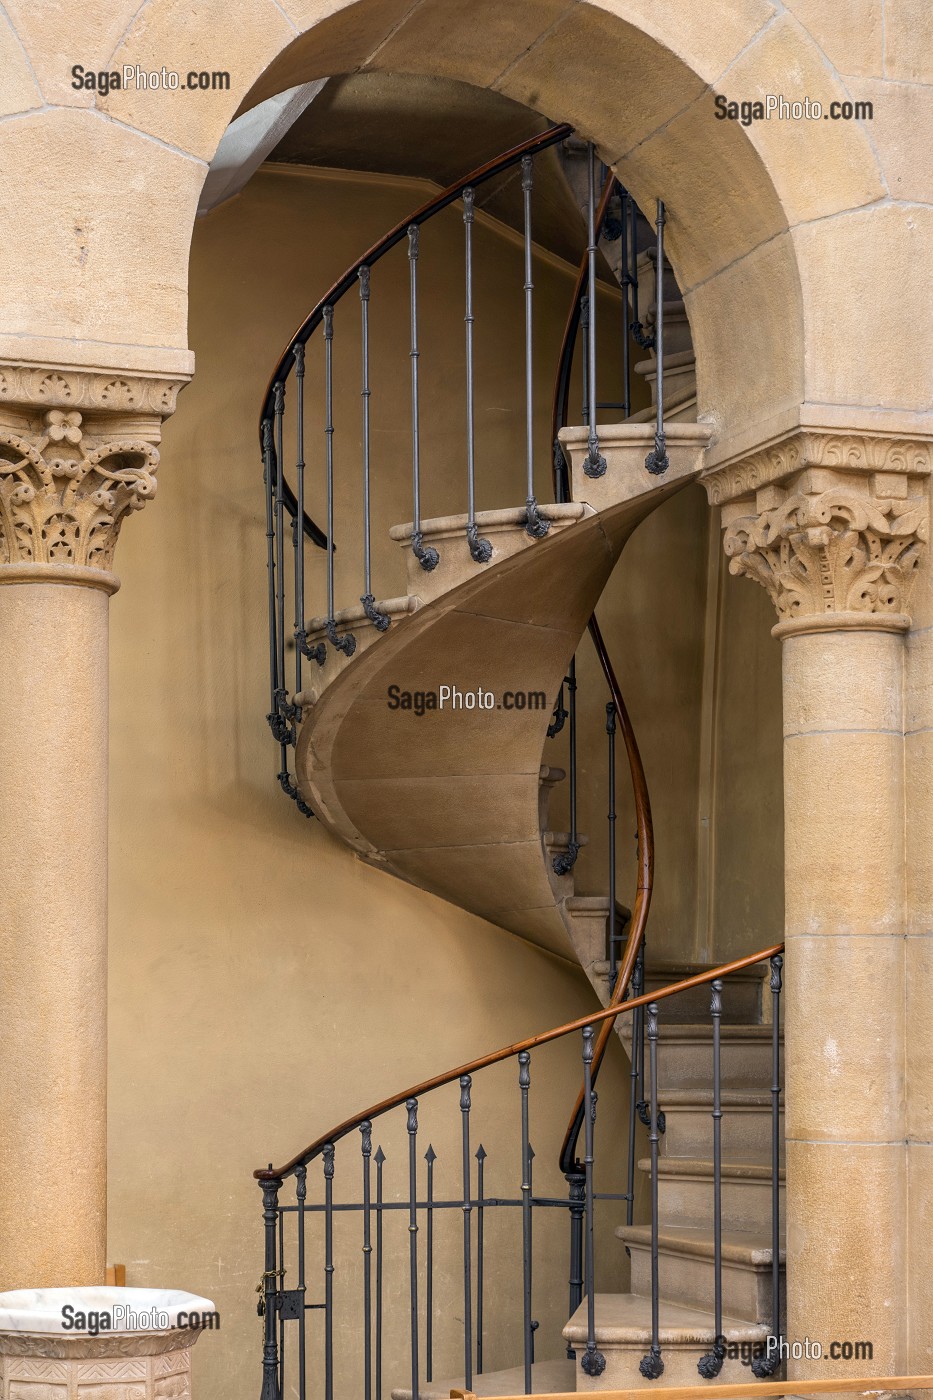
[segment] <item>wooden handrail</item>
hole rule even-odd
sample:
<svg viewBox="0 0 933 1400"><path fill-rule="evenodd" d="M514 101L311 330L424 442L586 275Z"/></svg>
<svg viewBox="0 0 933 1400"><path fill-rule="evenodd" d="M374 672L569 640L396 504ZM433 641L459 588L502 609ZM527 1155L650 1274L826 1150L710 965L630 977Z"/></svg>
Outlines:
<svg viewBox="0 0 933 1400"><path fill-rule="evenodd" d="M281 1167L256 1170L253 1174L257 1180L269 1181L283 1178L321 1153L325 1147L335 1143L366 1121L370 1121L414 1098L492 1065L608 1019L615 1020L619 1015L731 974L768 959L783 951L784 945L780 943L715 968L709 968L694 976L625 1002L619 1006L613 1005L507 1046L410 1087L374 1105L344 1122L330 1132L314 1141L302 1152Z"/></svg>
<svg viewBox="0 0 933 1400"><path fill-rule="evenodd" d="M762 1382L752 1379L744 1383L653 1388L648 1392L643 1389L600 1392L601 1400L645 1400L646 1392L655 1400L725 1400L745 1400L758 1396L775 1397L791 1393L795 1396L829 1394L840 1392L875 1396L881 1393L933 1388L933 1375L809 1380L791 1380ZM577 1400L578 1392L550 1392L527 1396L502 1397L502 1400ZM479 1400L473 1392L453 1388L450 1393L451 1400Z"/></svg>
<svg viewBox="0 0 933 1400"><path fill-rule="evenodd" d="M461 196L464 189L477 186L509 168L525 155L532 155L557 143L573 133L572 125L560 123L520 143L480 166L439 193L399 223L352 264L330 288L297 328L278 360L264 396L259 426L261 435L263 421L272 415L275 385L284 381L291 369L294 346L298 343L304 344L323 318L324 308L335 304L358 280L360 268L371 266L405 238L410 225L421 225Z"/></svg>
<svg viewBox="0 0 933 1400"><path fill-rule="evenodd" d="M362 267L371 266L403 239L412 224L420 225L460 197L464 189L484 182L508 168L524 155L536 153L566 138L574 129L568 124L557 124L517 145L473 170L464 178L439 193L397 225L351 265L331 287L304 319L280 355L264 395L259 424L260 441L262 441L263 422L272 417L275 386L285 381L294 363L293 354L296 343L304 344L323 319L324 308L332 305L356 284ZM327 534L305 511L302 526L303 534L319 547L327 549ZM282 494L284 503L293 519L297 513L297 499L288 482L283 479Z"/></svg>

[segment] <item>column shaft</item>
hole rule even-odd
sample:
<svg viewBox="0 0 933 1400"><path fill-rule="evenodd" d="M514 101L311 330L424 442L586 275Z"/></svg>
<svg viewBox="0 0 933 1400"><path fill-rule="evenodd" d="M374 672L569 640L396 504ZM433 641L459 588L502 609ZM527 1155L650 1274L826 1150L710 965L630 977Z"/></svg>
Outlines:
<svg viewBox="0 0 933 1400"><path fill-rule="evenodd" d="M0 981L4 1007L0 1025L0 1289L100 1283L104 1280L106 1211L106 1048L108 595L100 588L41 582L0 585L0 846L5 856L0 898Z"/></svg>

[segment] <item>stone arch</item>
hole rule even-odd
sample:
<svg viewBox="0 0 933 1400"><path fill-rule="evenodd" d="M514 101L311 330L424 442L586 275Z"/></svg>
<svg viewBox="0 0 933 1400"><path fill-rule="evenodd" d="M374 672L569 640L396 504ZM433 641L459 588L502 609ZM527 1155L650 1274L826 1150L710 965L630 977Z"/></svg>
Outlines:
<svg viewBox="0 0 933 1400"><path fill-rule="evenodd" d="M316 76L374 68L441 75L496 89L593 137L644 207L662 194L670 212L668 248L685 294L698 354L700 414L736 449L785 429L805 402L896 406L900 349L879 368L879 354L865 356L872 334L846 289L833 286L833 259L844 258L852 276L880 272L867 250L876 229L905 239L865 127L857 123L762 122L748 128L715 118L714 95L758 98L779 85L790 100L810 95L825 104L849 94L826 53L789 9L777 9L767 0L718 1L700 9L683 0L661 7L642 0L476 0L468 8L447 0L282 0L250 0L237 7L235 24L221 0L190 7L181 0L147 0L119 38L101 37L100 66L228 70L230 90L192 93L119 90L105 95L62 93L62 105L26 113L5 132L11 158L36 171L37 148L46 156L29 216L37 223L58 203L58 271L68 271L81 216L68 190L63 200L55 152L74 169L76 146L81 147L76 185L102 192L83 257L82 283L64 299L49 295L49 338L71 339L88 325L108 347L135 346L131 362L158 368L185 364L186 256L197 199L210 158L232 116L272 93ZM841 347L828 361L822 350L832 323ZM41 64L32 63L44 94L48 83ZM878 395L879 371L893 388Z"/></svg>

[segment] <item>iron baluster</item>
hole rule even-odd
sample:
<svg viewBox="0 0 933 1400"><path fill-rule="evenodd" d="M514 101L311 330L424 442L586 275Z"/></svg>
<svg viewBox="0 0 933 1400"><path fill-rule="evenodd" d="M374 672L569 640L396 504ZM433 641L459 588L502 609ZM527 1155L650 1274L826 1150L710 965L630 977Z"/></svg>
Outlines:
<svg viewBox="0 0 933 1400"><path fill-rule="evenodd" d="M712 982L710 1011L713 1031L713 1177L714 1199L714 1284L715 1336L712 1349L698 1361L698 1372L705 1379L713 1379L720 1373L725 1357L725 1340L722 1321L722 1203L721 1180L722 1159L721 1150L721 1051L722 981L718 979Z"/></svg>
<svg viewBox="0 0 933 1400"><path fill-rule="evenodd" d="M772 1375L780 1366L782 1333L781 1321L780 1257L780 1015L783 957L779 953L770 959L770 988L772 995L772 1083L771 1087L772 1135L772 1337L777 1344L752 1362L752 1370L760 1380Z"/></svg>
<svg viewBox="0 0 933 1400"><path fill-rule="evenodd" d="M531 1173L529 1127L530 1052L524 1050L518 1054L521 1106L522 1171L521 1190L522 1234L524 1391L526 1395L532 1394L532 1369L533 1347L531 1275L532 1263L532 1236Z"/></svg>
<svg viewBox="0 0 933 1400"><path fill-rule="evenodd" d="M581 408L582 418L587 424L589 420L589 338L588 334L589 320L589 297L587 293L581 297L580 310L580 328L582 335L582 377L583 387Z"/></svg>
<svg viewBox="0 0 933 1400"><path fill-rule="evenodd" d="M575 658L571 658L567 679L569 720L569 744L570 788L569 792L570 808L570 831L567 851L552 860L552 869L559 875L566 875L572 870L578 856L580 848L577 829L577 748L576 681Z"/></svg>
<svg viewBox="0 0 933 1400"><path fill-rule="evenodd" d="M638 256L637 237L637 208L630 196L629 212L630 216L630 251L631 261L630 284L632 288L632 319L629 326L632 336L642 349L651 350L655 345L655 337L646 332L639 316L639 286L637 260Z"/></svg>
<svg viewBox="0 0 933 1400"><path fill-rule="evenodd" d="M617 920L616 907L616 810L615 806L616 778L616 706L611 700L606 706L606 727L608 739L609 798L608 809L609 856L609 897L608 942L609 980L610 991L614 992L618 971Z"/></svg>
<svg viewBox="0 0 933 1400"><path fill-rule="evenodd" d="M363 1291L364 1363L364 1400L372 1400L372 1251L371 1228L371 1180L372 1124L367 1120L360 1125L361 1141L363 1201Z"/></svg>
<svg viewBox="0 0 933 1400"><path fill-rule="evenodd" d="M276 383L274 395L274 423L273 454L275 465L274 544L274 593L275 677L272 711L269 720L274 736L280 746L280 764L279 781L285 791L290 792L290 778L288 768L288 747L294 743L296 735L293 720L299 717L299 710L289 703L285 682L284 601L284 508L282 426L284 411L284 384Z"/></svg>
<svg viewBox="0 0 933 1400"><path fill-rule="evenodd" d="M349 657L355 653L356 639L349 631L342 638L337 635L335 616L334 575L334 469L333 446L334 429L333 406L333 306L327 305L323 312L325 349L325 430L326 496L327 522L327 591L328 615L325 630L329 641L334 648Z"/></svg>
<svg viewBox="0 0 933 1400"><path fill-rule="evenodd" d="M536 1153L529 1141L528 1154L528 1190L532 1213L532 1222L535 1202L533 1180L533 1165ZM539 1326L538 1321L532 1318L530 1323L531 1339L531 1361L534 1366L535 1352L535 1335ZM529 1295L533 1301L533 1256L530 1261L529 1272Z"/></svg>
<svg viewBox="0 0 933 1400"><path fill-rule="evenodd" d="M279 1338L279 1365L278 1382L280 1395L285 1396L285 1314L282 1306L283 1300L283 1295L281 1291L277 1294L276 1302L278 1314ZM284 1282L285 1272L284 1219L286 1214L280 1210L278 1226L278 1255L280 1263L280 1275Z"/></svg>
<svg viewBox="0 0 933 1400"><path fill-rule="evenodd" d="M382 1400L382 1342L383 1306L383 1170L386 1157L380 1145L377 1149L374 1160L376 1164L376 1312L375 1365L375 1392L376 1400Z"/></svg>
<svg viewBox="0 0 933 1400"><path fill-rule="evenodd" d="M467 187L462 193L465 234L465 315L467 412L466 417L468 485L468 519L466 534L471 556L476 563L487 563L493 555L490 541L479 538L475 515L475 478L474 357L473 259L472 235L475 217L475 191Z"/></svg>
<svg viewBox="0 0 933 1400"><path fill-rule="evenodd" d="M594 1032L592 1026L585 1026L582 1031L583 1047L584 1094L583 1100L585 1153L584 1157L585 1207L585 1288L587 1299L587 1342L585 1354L581 1360L581 1368L587 1376L598 1377L605 1369L606 1361L596 1344L595 1304L594 1209L594 1137L597 1096L592 1084L592 1065L594 1046Z"/></svg>
<svg viewBox="0 0 933 1400"><path fill-rule="evenodd" d="M630 1082L627 1194L626 1224L632 1226L634 1218L634 1196L636 1161L636 1123L637 1109L640 1097L640 1081L643 1045L643 1007L637 1006L632 1013L632 1042ZM633 970L631 988L632 998L636 999L642 995L644 967L644 945L642 944L637 954Z"/></svg>
<svg viewBox="0 0 933 1400"><path fill-rule="evenodd" d="M285 679L284 609L285 605L284 543L283 444L283 424L285 391L284 384L280 382L275 385L274 403L276 476L275 483L276 583L276 633L278 650L277 659L278 688L276 709L285 721L289 720Z"/></svg>
<svg viewBox="0 0 933 1400"><path fill-rule="evenodd" d="M631 414L631 361L628 319L629 279L628 272L628 227L629 207L631 200L627 190L619 185L620 199L620 264L622 275L623 304L622 309L623 407L624 418L628 419Z"/></svg>
<svg viewBox="0 0 933 1400"><path fill-rule="evenodd" d="M481 1375L483 1371L484 1281L484 1166L487 1154L481 1143L475 1155L477 1160L477 1276L476 1301L476 1373Z"/></svg>
<svg viewBox="0 0 933 1400"><path fill-rule="evenodd" d="M298 341L293 349L296 372L297 406L297 480L296 511L293 521L293 538L295 553L295 573L296 615L294 636L296 644L296 693L300 692L302 671L301 658L306 657L322 667L326 658L326 646L322 640L314 648L308 645L305 610L304 562L304 479L305 473L304 446L304 403L305 345Z"/></svg>
<svg viewBox="0 0 933 1400"><path fill-rule="evenodd" d="M418 298L417 286L418 264L420 248L420 230L418 224L411 224L407 229L410 279L410 341L412 424L413 520L411 547L422 568L428 573L438 565L440 556L435 548L424 546L421 525L420 488L420 409L419 386Z"/></svg>
<svg viewBox="0 0 933 1400"><path fill-rule="evenodd" d="M607 469L606 459L600 454L597 427L597 353L596 330L597 253L595 151L594 143L590 142L588 148L587 228L588 238L588 312L586 332L586 386L588 437L588 453L583 469L587 478L598 478L604 475Z"/></svg>
<svg viewBox="0 0 933 1400"><path fill-rule="evenodd" d="M260 1400L281 1400L278 1378L279 1368L276 1322L277 1281L280 1276L278 1261L277 1230L279 1212L278 1193L282 1185L281 1178L267 1178L262 1181L264 1233L264 1272L259 1286L260 1296L259 1310L263 1318L264 1341L262 1370L263 1374Z"/></svg>
<svg viewBox="0 0 933 1400"><path fill-rule="evenodd" d="M325 1400L333 1400L334 1377L333 1372L333 1335L334 1331L333 1296L334 1259L333 1240L333 1183L335 1167L335 1149L332 1143L324 1147L322 1155L325 1188Z"/></svg>
<svg viewBox="0 0 933 1400"><path fill-rule="evenodd" d="M664 411L664 242L665 208L663 201L658 200L656 224L657 230L656 255L657 259L656 278L656 328L654 337L656 353L656 426L654 447L646 458L645 465L648 472L654 475L662 475L669 468L669 459L667 454L663 419Z"/></svg>
<svg viewBox="0 0 933 1400"><path fill-rule="evenodd" d="M585 1175L577 1171L565 1175L569 1190L570 1258L569 1277L569 1311L568 1316L572 1317L582 1302L584 1291L583 1260L584 1246L583 1242L586 1198ZM574 1359L576 1354L572 1344L567 1345L567 1359Z"/></svg>
<svg viewBox="0 0 933 1400"><path fill-rule="evenodd" d="M390 626L391 618L377 607L372 589L371 568L371 510L370 487L370 399L369 309L371 289L371 275L369 266L364 265L359 268L360 297L361 301L362 410L363 492L363 539L364 591L360 599L366 616L379 632L384 632Z"/></svg>
<svg viewBox="0 0 933 1400"><path fill-rule="evenodd" d="M652 1120L650 1102L645 1090L645 1037L646 1027L645 1008L637 1008L635 1013L639 1021L639 1090L636 1108L639 1118L643 1125L650 1129ZM645 974L645 947L643 943L639 953L641 964L639 973L638 994L643 994ZM662 1137L666 1130L666 1116L663 1110L658 1107L657 1118L657 1131Z"/></svg>
<svg viewBox="0 0 933 1400"><path fill-rule="evenodd" d="M534 487L534 411L533 388L533 294L532 231L531 219L533 180L533 158L527 154L522 160L524 255L525 359L526 457L526 533L533 539L543 538L549 530L549 521L540 515Z"/></svg>
<svg viewBox="0 0 933 1400"><path fill-rule="evenodd" d="M659 1316L659 1170L658 1083L658 1004L652 1001L647 1008L647 1033L650 1061L650 1130L649 1135L651 1182L651 1303L652 1339L650 1351L640 1362L639 1371L647 1379L658 1379L663 1372L664 1364L661 1354Z"/></svg>
<svg viewBox="0 0 933 1400"><path fill-rule="evenodd" d="M305 349L301 342L297 342L293 351L296 379L296 402L297 408L296 441L297 448L296 461L297 506L292 521L294 564L293 568L295 599L294 637L298 637L303 627L304 601L304 536L302 527L304 518L304 397ZM296 645L295 654L295 675L294 694L298 695L302 688L302 649Z"/></svg>
<svg viewBox="0 0 933 1400"><path fill-rule="evenodd" d="M416 1160L418 1120L418 1099L411 1098L406 1101L407 1119L407 1130L409 1137L409 1212L410 1320L412 1400L419 1400L419 1341L417 1251L417 1165Z"/></svg>
<svg viewBox="0 0 933 1400"><path fill-rule="evenodd" d="M266 718L276 739L281 741L280 729L279 698L280 679L278 669L278 643L276 619L276 596L275 459L272 418L264 418L262 428L263 470L266 505L267 571L269 615L269 634L270 710Z"/></svg>
<svg viewBox="0 0 933 1400"><path fill-rule="evenodd" d="M434 1165L437 1157L432 1145L430 1143L425 1156L427 1167L426 1205L426 1330L425 1342L426 1362L426 1381L430 1382L433 1378L433 1275L434 1253Z"/></svg>
<svg viewBox="0 0 933 1400"><path fill-rule="evenodd" d="M462 1135L463 1243L464 1334L465 1389L469 1390L472 1385L473 1322L472 1309L472 1219L470 1147L471 1077L465 1074L460 1079L460 1100Z"/></svg>
<svg viewBox="0 0 933 1400"><path fill-rule="evenodd" d="M297 1251L298 1267L298 1292L300 1304L298 1341L299 1400L305 1400L306 1392L306 1309L305 1304L306 1288L305 1265L305 1206L307 1190L307 1167L301 1164L296 1170L297 1225L298 1235Z"/></svg>

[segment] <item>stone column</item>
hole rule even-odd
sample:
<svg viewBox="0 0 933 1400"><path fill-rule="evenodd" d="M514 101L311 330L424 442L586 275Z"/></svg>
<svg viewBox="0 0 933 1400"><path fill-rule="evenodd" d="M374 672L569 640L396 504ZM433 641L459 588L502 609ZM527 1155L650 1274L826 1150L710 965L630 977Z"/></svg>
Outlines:
<svg viewBox="0 0 933 1400"><path fill-rule="evenodd" d="M783 641L786 987L787 1274L789 1342L871 1342L872 1356L789 1362L790 1378L904 1373L906 1357L907 1292L905 1058L905 932L904 645L911 585L928 529L929 442L797 430L775 445L712 471L705 479L711 502L720 504L730 572L754 578L768 590L780 619L772 631Z"/></svg>
<svg viewBox="0 0 933 1400"><path fill-rule="evenodd" d="M171 412L179 385L161 380L0 365L0 848L4 854L0 907L0 1289L102 1283L105 1269L106 1183L107 816L108 598L119 585L111 567L121 522L154 495L161 421Z"/></svg>

